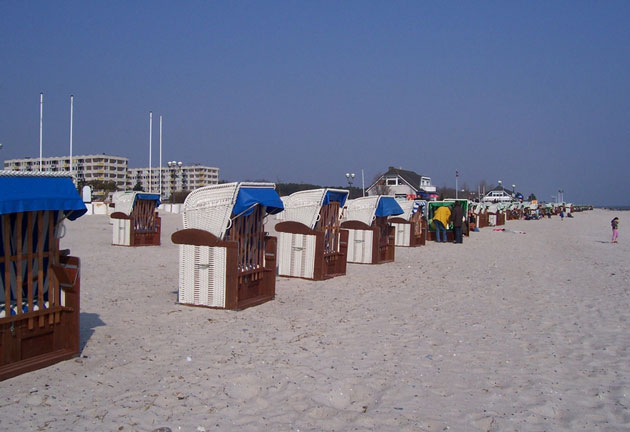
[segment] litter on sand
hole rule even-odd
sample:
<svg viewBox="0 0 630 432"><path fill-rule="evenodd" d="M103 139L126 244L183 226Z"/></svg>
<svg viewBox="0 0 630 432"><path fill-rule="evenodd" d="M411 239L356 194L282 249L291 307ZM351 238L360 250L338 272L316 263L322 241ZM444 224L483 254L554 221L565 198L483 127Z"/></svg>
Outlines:
<svg viewBox="0 0 630 432"><path fill-rule="evenodd" d="M502 232L504 232L516 234L526 234L526 232L522 231L518 231L501 228L494 228L493 231Z"/></svg>

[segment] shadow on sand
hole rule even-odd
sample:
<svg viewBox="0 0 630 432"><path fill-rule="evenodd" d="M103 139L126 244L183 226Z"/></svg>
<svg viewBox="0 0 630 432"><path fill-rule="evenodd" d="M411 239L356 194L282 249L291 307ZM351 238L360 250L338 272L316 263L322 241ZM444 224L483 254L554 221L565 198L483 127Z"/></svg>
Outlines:
<svg viewBox="0 0 630 432"><path fill-rule="evenodd" d="M100 318L98 314L92 313L88 313L80 312L80 343L79 352L82 352L87 342L94 332L95 327L104 326L105 324Z"/></svg>

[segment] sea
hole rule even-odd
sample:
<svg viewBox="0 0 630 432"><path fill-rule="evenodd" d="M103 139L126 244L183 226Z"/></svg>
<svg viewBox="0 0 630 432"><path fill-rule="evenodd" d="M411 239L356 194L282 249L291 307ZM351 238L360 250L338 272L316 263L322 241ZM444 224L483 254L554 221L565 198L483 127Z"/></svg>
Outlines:
<svg viewBox="0 0 630 432"><path fill-rule="evenodd" d="M611 206L595 206L595 208L618 211L630 211L630 206L613 205Z"/></svg>

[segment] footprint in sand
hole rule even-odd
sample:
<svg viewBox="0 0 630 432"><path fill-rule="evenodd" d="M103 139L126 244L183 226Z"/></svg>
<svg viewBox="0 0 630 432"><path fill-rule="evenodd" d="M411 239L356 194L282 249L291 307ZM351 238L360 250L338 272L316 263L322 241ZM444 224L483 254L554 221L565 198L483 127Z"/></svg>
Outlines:
<svg viewBox="0 0 630 432"><path fill-rule="evenodd" d="M240 400L242 401L251 399L261 394L260 379L254 376L246 375L245 376L241 376L233 380L225 386L224 391L226 395L233 399Z"/></svg>

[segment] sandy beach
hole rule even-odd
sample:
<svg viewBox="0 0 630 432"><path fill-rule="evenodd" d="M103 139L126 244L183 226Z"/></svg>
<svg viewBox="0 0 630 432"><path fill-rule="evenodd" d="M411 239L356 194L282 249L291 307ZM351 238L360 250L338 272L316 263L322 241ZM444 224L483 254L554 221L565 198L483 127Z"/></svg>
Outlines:
<svg viewBox="0 0 630 432"><path fill-rule="evenodd" d="M169 238L182 224L180 215L162 214L162 247L111 247L112 229L106 216L85 216L69 224L61 245L82 259L81 292L81 356L0 383L0 429L4 431L152 431L161 427L177 431L614 431L630 429L630 298L629 239L627 232L627 212L592 210L561 221L559 217L537 221L507 221L506 228L526 235L482 229L459 245L431 243L419 248L396 248L396 262L375 266L349 264L347 276L319 282L278 277L275 300L237 313L177 305L178 249ZM616 215L621 218L619 244L610 244L610 219Z"/></svg>

